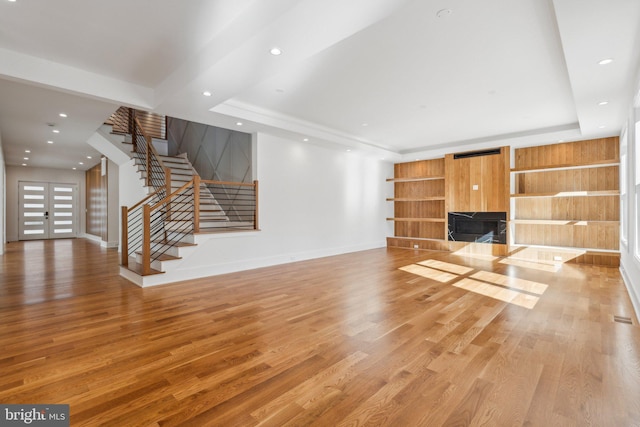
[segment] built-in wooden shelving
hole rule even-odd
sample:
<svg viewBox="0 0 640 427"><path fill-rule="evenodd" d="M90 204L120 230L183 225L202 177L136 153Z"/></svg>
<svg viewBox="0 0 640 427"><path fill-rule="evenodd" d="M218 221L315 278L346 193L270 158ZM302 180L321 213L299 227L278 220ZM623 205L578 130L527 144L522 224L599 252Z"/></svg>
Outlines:
<svg viewBox="0 0 640 427"><path fill-rule="evenodd" d="M394 216L386 219L394 222L394 237L388 239L388 246L414 247L417 245L424 249L430 249L437 245L440 249L440 243L433 243L433 241L444 240L446 235L444 159L424 160L404 163L394 164L394 177L386 180L394 185L394 196L386 199L394 204Z"/></svg>
<svg viewBox="0 0 640 427"><path fill-rule="evenodd" d="M565 250L573 252L589 262L597 264L615 264L609 257L619 257L619 156L618 137L523 148L515 150L516 165L511 170L513 177L513 190L511 195L512 215L509 224L512 248L532 247L537 249L530 252L537 257L547 251Z"/></svg>
<svg viewBox="0 0 640 427"><path fill-rule="evenodd" d="M423 181L440 180L444 180L444 176L430 176L428 177L424 177L402 178L390 178L385 181L389 182L414 182Z"/></svg>

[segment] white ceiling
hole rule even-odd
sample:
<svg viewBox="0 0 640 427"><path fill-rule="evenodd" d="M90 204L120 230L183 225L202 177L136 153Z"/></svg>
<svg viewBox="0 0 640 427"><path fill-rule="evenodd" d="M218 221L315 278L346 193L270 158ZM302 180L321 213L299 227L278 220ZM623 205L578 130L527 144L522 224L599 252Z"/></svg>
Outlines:
<svg viewBox="0 0 640 427"><path fill-rule="evenodd" d="M336 144L396 161L436 155L457 149L488 146L541 144L619 134L637 88L640 63L640 0L152 0L93 2L74 0L0 0L0 129L6 164L83 169L79 162L99 154L84 142L118 105L127 105L189 120L251 132L269 132L321 144ZM273 57L268 51L278 45L283 55ZM62 133L54 135L48 123L55 123ZM615 60L609 65L597 65L604 57ZM204 89L213 92L211 97L201 96Z"/></svg>

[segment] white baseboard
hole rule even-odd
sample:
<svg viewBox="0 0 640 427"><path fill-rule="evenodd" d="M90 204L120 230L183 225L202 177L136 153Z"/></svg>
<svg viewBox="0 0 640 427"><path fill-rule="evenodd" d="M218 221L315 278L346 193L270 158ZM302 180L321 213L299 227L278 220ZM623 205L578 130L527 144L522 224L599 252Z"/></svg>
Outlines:
<svg viewBox="0 0 640 427"><path fill-rule="evenodd" d="M165 273L141 277L121 268L121 275L137 285L143 287L148 287L213 276L296 262L361 251L386 247L386 242L376 242L367 244L317 250L250 259L204 266L198 266L194 268L177 268L174 270L169 270Z"/></svg>
<svg viewBox="0 0 640 427"><path fill-rule="evenodd" d="M635 312L636 318L640 320L640 296L636 293L635 289L634 284L631 279L622 265L621 264L620 270L623 281L627 289L632 304ZM640 289L640 286L637 288Z"/></svg>

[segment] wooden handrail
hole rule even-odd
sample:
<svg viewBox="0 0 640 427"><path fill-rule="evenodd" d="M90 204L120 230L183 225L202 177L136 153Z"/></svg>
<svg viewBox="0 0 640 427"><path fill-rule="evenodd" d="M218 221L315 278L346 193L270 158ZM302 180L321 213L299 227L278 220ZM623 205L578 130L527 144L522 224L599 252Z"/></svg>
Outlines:
<svg viewBox="0 0 640 427"><path fill-rule="evenodd" d="M131 211L137 208L143 204L148 200L154 196L162 190L162 188L160 188L155 190L139 202L134 205L130 208L127 209L130 211Z"/></svg>
<svg viewBox="0 0 640 427"><path fill-rule="evenodd" d="M205 180L201 180L202 183L207 184L227 185L240 186L254 186L257 181L251 182L253 183L235 182L225 181Z"/></svg>
<svg viewBox="0 0 640 427"><path fill-rule="evenodd" d="M142 249L142 275L149 275L151 272L151 256L150 249L151 245L150 232L150 216L151 211L150 206L147 204L143 206L143 235L142 242L143 240Z"/></svg>
<svg viewBox="0 0 640 427"><path fill-rule="evenodd" d="M153 211L157 209L161 206L171 201L172 197L173 198L179 193L187 188L192 185L194 181L193 180L189 181L179 188L172 193L168 195L163 199L155 204L156 205L151 206L151 211Z"/></svg>
<svg viewBox="0 0 640 427"><path fill-rule="evenodd" d="M201 179L199 175L195 175L193 181L194 194L193 203L193 210L194 214L193 218L194 228L194 232L197 233L200 231L200 189Z"/></svg>
<svg viewBox="0 0 640 427"><path fill-rule="evenodd" d="M147 144L147 178L150 179L150 170L149 159L151 152L155 156L163 170L167 170L167 167L162 160L156 150L152 143L152 137L147 134L145 130L140 123L137 117L136 118L135 114L133 119L135 124L140 131ZM132 134L134 141L135 139L135 134Z"/></svg>
<svg viewBox="0 0 640 427"><path fill-rule="evenodd" d="M121 222L122 226L121 231L122 235L121 242L121 263L124 267L128 267L128 215L129 209L125 206L121 206Z"/></svg>

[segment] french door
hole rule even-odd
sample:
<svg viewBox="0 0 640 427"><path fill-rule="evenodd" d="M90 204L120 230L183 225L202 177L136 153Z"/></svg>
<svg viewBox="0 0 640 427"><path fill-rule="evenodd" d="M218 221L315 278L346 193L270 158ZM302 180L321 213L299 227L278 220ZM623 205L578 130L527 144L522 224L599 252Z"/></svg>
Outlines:
<svg viewBox="0 0 640 427"><path fill-rule="evenodd" d="M70 184L39 182L31 182L19 181L19 240L28 240L77 237L78 227L78 217L77 208L78 190L76 184Z"/></svg>

